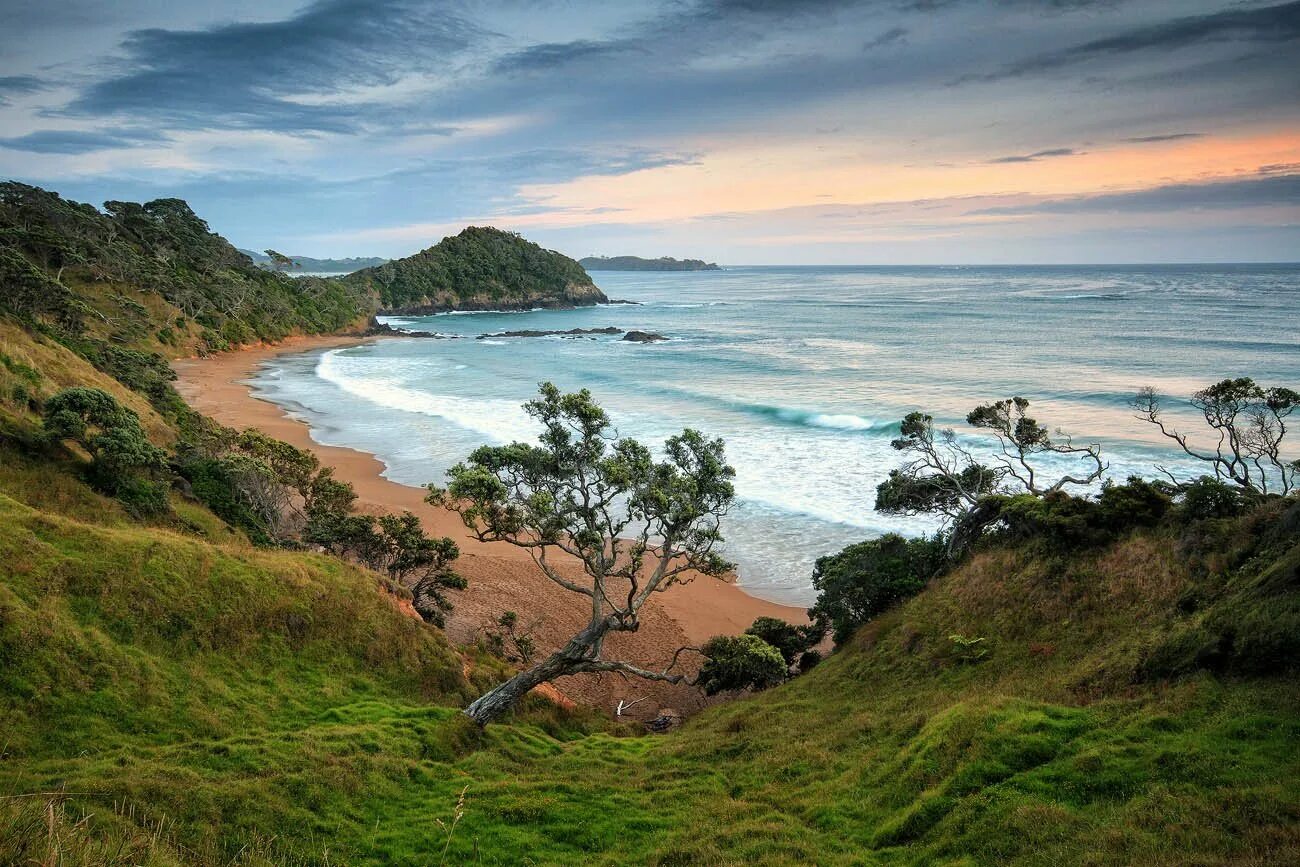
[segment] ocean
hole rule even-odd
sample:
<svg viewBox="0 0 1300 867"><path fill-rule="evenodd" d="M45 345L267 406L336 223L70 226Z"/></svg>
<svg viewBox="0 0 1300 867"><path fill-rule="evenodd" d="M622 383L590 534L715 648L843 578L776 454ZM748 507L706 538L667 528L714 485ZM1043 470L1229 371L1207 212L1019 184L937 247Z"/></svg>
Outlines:
<svg viewBox="0 0 1300 867"><path fill-rule="evenodd" d="M1185 400L1193 391L1226 377L1251 376L1262 384L1300 388L1300 266L957 267L738 267L716 272L654 273L596 272L592 275L608 296L640 303L571 310L388 318L394 327L437 333L460 339L384 339L365 346L282 356L267 363L252 381L256 393L311 424L316 441L373 452L393 481L413 485L444 481L446 469L481 444L533 438L534 431L520 407L546 379L569 391L587 387L610 414L621 435L656 443L688 426L725 439L739 498L724 526L727 556L738 564L742 588L764 598L801 605L813 602L811 576L814 559L883 532L924 533L937 528L929 518L892 518L873 512L874 488L901 460L889 444L903 415L917 408L958 429L976 404L1016 395L1031 399L1031 415L1081 442L1100 442L1112 477L1156 476L1158 465L1187 478L1204 471L1134 417L1126 402L1145 384L1169 396L1172 420L1191 431L1198 425ZM610 327L658 332L669 341L635 345L615 336L474 339L496 331Z"/></svg>

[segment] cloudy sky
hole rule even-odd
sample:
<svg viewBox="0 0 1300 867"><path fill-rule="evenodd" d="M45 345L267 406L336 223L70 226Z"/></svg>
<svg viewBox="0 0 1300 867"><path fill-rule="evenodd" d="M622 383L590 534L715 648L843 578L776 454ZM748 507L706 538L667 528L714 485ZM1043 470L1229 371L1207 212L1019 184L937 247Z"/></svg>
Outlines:
<svg viewBox="0 0 1300 867"><path fill-rule="evenodd" d="M84 202L180 196L237 245L307 255L405 255L471 223L512 228L566 253L698 256L727 263L908 263L1300 260L1300 3L1194 0L646 0L635 2L348 0L122 0L0 1L0 176L37 183Z"/></svg>

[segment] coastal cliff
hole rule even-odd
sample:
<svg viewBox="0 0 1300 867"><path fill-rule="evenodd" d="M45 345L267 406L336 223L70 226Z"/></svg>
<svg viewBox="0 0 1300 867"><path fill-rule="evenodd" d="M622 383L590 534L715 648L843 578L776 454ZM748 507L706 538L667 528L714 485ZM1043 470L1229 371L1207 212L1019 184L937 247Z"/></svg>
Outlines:
<svg viewBox="0 0 1300 867"><path fill-rule="evenodd" d="M347 284L377 296L381 314L420 315L458 310L514 310L540 308L569 308L605 303L609 301L578 262L559 253L545 249L513 233L490 227L471 227L409 257L359 271L343 279Z"/></svg>

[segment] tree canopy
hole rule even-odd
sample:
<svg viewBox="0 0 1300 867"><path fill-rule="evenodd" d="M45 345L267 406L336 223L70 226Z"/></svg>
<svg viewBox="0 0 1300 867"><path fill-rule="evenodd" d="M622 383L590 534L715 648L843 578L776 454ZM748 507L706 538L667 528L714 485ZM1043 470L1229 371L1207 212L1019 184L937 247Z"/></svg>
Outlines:
<svg viewBox="0 0 1300 867"><path fill-rule="evenodd" d="M430 501L456 510L480 541L508 543L528 551L543 573L560 587L586 598L590 613L586 627L556 653L482 696L466 712L483 723L505 711L534 685L564 674L606 671L677 682L685 678L666 669L656 672L601 656L605 634L638 629L640 609L657 593L668 590L689 575L722 576L731 566L714 551L721 538L720 525L734 498L733 470L725 461L723 443L689 429L665 441L661 461L636 440L616 437L610 418L586 390L566 395L550 383L541 384L538 397L524 406L540 428L537 446L523 443L481 447L450 470L448 488L431 487Z"/></svg>

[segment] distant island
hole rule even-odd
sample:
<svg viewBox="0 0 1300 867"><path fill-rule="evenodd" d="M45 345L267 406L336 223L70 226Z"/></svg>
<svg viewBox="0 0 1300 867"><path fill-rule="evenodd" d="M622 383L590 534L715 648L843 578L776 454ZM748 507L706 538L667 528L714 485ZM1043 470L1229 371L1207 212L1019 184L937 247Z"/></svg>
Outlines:
<svg viewBox="0 0 1300 867"><path fill-rule="evenodd" d="M686 259L680 260L670 257L651 259L634 256L594 257L581 258L579 262L586 270L623 271L710 271L723 270L715 263L710 263L697 259Z"/></svg>
<svg viewBox="0 0 1300 867"><path fill-rule="evenodd" d="M593 305L610 301L578 262L555 251L547 250L515 233L489 227L470 227L412 256L361 270L341 279L348 285L378 298L381 313L420 315L456 310L524 310L536 308L568 308Z"/></svg>
<svg viewBox="0 0 1300 867"><path fill-rule="evenodd" d="M380 257L318 258L288 254L286 258L292 261L292 266L279 268L274 267L271 257L265 253L240 248L239 251L250 258L257 266L270 270L283 270L289 272L333 273L344 274L384 264L390 260Z"/></svg>

